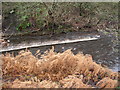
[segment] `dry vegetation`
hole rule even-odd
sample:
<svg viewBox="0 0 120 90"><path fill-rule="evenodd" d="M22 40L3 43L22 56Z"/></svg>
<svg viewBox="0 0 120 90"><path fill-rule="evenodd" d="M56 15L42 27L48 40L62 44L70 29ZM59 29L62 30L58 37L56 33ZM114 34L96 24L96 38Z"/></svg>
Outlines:
<svg viewBox="0 0 120 90"><path fill-rule="evenodd" d="M38 36L38 34L42 35L47 34L52 34L65 33L73 31L90 31L90 32L98 30L107 31L111 32L111 28L114 32L114 30L118 30L118 2L11 2L2 2L2 31L4 34L4 36L12 36L35 34L35 32Z"/></svg>
<svg viewBox="0 0 120 90"><path fill-rule="evenodd" d="M37 51L35 56L28 50L23 51L19 52L19 55L15 56L13 55L8 53L4 55L2 55L3 64L2 68L3 76L3 88L114 88L118 86L118 82L119 76L117 72L114 72L110 70L99 65L92 60L92 56L87 54L88 55L85 55L81 53L79 53L75 55L70 51L72 50L66 50L66 51L62 53L58 53L54 52L54 48L51 48L53 49L47 51L43 54L41 55L39 52L39 50ZM40 55L40 58L37 57Z"/></svg>

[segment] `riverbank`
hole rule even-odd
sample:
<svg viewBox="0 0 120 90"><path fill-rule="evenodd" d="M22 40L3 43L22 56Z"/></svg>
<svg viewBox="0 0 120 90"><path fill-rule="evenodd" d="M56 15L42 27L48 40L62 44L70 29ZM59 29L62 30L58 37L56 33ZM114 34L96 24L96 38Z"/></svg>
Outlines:
<svg viewBox="0 0 120 90"><path fill-rule="evenodd" d="M14 36L34 35L38 34L39 35L43 35L47 34L51 35L61 33L65 33L73 31L96 31L99 29L104 31L106 28L113 29L118 29L118 3L110 2L110 3L84 2L71 3L67 2L63 3L57 2L49 2L51 3L44 2L40 3L36 2L32 3L28 2L12 2L14 3L7 2L3 2L2 5L2 33L3 31L2 35L7 37Z"/></svg>
<svg viewBox="0 0 120 90"><path fill-rule="evenodd" d="M100 65L94 62L91 55L79 53L75 55L72 53L70 49L62 53L58 53L54 52L54 48L52 48L52 49L45 52L43 53L45 54L41 54L39 50L37 51L35 56L33 56L31 52L27 50L25 51L20 51L18 55L14 57L14 55L12 54L7 53L6 55L2 55L2 60L4 61L3 68L3 88L48 88L117 88L119 83L118 81L120 77L119 76L117 72L114 72L107 68L103 67ZM40 56L40 58L37 57Z"/></svg>
<svg viewBox="0 0 120 90"><path fill-rule="evenodd" d="M27 36L43 36L48 35L53 36L59 34L66 33L66 34L70 32L75 32L76 34L76 32L85 34L83 33L91 33L95 32L98 33L98 30L85 29L76 31L75 30L71 30L73 29L71 28L67 29L59 30L54 30L54 33L53 31L45 30L41 30L28 32L24 32L10 33L4 33L3 32L2 37L10 39L8 38L13 37L20 37L24 36L22 37Z"/></svg>

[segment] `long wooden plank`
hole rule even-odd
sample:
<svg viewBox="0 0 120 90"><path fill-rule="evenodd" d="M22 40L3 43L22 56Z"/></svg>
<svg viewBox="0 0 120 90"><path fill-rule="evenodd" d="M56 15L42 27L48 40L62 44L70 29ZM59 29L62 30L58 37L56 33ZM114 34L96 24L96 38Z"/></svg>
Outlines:
<svg viewBox="0 0 120 90"><path fill-rule="evenodd" d="M96 40L100 38L100 35L96 35L98 36L85 38L80 39L76 39L72 40L67 39L63 41L58 41L60 40L54 41L50 41L41 43L37 42L39 43L34 43L27 45L22 45L22 44L18 46L13 46L6 48L0 50L0 52L5 52L14 50L18 50L28 48L37 47L42 46L55 45L59 44L72 43L83 41L81 42L86 41Z"/></svg>

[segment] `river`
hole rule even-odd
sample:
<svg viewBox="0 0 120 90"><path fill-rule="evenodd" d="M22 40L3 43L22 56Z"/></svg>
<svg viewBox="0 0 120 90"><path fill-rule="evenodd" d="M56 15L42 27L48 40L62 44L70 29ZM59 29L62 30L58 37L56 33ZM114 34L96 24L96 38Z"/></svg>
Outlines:
<svg viewBox="0 0 120 90"><path fill-rule="evenodd" d="M14 52L16 56L18 52L19 51L23 49L27 48L34 54L39 48L41 53L42 53L47 50L51 48L51 46L54 46L56 52L63 52L68 49L72 49L72 51L75 55L76 54L79 52L83 52L85 54L91 54L93 56L93 60L98 63L102 65L106 66L114 71L120 71L118 67L119 59L117 49L114 47L116 46L114 42L113 43L114 37L115 36L110 35L106 35L96 32L70 32L68 33L64 33L51 36L47 35L41 36L25 36L11 37L10 40L10 46L6 48L2 48L1 50L3 53L10 52L10 53Z"/></svg>

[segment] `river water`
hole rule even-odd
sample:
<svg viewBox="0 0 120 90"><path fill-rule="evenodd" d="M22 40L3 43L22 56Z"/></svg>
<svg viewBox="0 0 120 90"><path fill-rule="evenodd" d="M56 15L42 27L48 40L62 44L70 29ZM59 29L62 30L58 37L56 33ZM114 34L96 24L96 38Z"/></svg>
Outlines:
<svg viewBox="0 0 120 90"><path fill-rule="evenodd" d="M27 36L11 37L10 40L10 46L7 48L2 48L3 52L3 53L10 52L10 53L13 52L17 55L18 51L20 51L21 50L17 50L18 48L23 49L27 47L25 46L29 46L28 49L34 54L39 48L41 52L42 53L49 49L53 46L55 47L55 51L58 52L63 52L68 49L72 49L72 51L75 55L76 54L79 52L83 52L85 54L91 54L93 56L93 60L98 63L103 65L106 66L114 71L119 71L118 64L119 59L117 49L114 47L116 46L114 42L113 43L114 37L115 36L110 35L106 35L96 32L70 32L66 34L64 33L60 34L51 36L47 35L41 36ZM16 50L11 50L14 49L16 48ZM33 47L30 47L31 46ZM7 50L9 51L6 51Z"/></svg>

